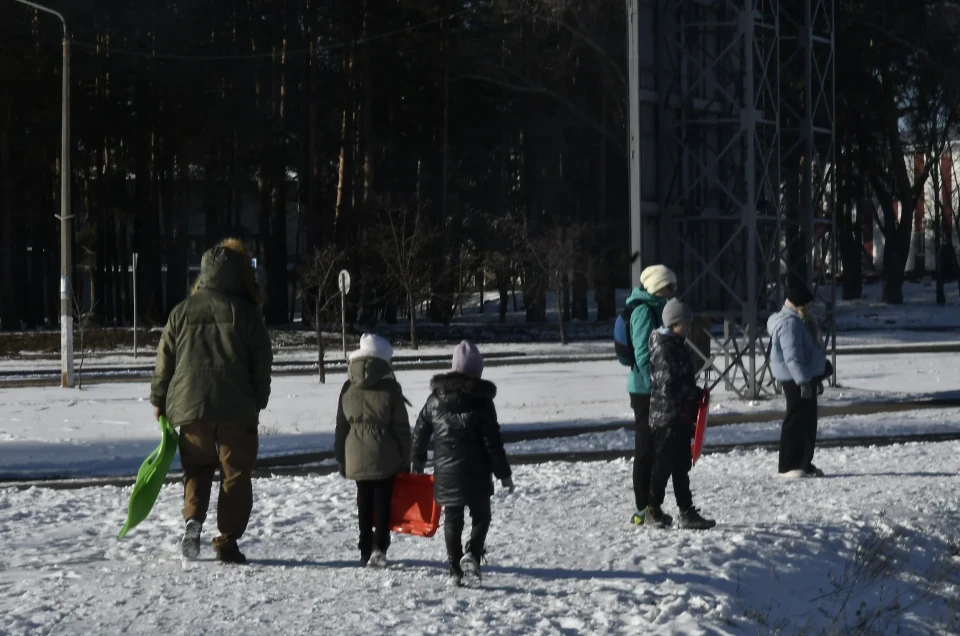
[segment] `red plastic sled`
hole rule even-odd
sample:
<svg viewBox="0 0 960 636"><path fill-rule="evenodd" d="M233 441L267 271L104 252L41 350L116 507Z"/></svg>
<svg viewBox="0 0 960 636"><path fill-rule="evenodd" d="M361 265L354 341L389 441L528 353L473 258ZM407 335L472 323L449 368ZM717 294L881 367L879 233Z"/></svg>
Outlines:
<svg viewBox="0 0 960 636"><path fill-rule="evenodd" d="M440 525L441 509L434 499L434 480L433 475L401 473L395 477L391 508L391 531L425 537L433 537Z"/></svg>
<svg viewBox="0 0 960 636"><path fill-rule="evenodd" d="M698 409L693 441L691 446L692 458L692 463L695 464L701 455L704 443L709 411L710 394L708 388L704 387L703 393L698 403Z"/></svg>

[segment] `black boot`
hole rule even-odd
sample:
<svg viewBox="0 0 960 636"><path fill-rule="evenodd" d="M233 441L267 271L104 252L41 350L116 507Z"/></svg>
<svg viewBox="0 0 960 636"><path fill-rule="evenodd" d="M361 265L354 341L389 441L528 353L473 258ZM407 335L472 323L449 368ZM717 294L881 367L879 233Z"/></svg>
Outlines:
<svg viewBox="0 0 960 636"><path fill-rule="evenodd" d="M237 564L239 565L246 564L246 557L239 549L236 543L227 543L216 547L216 560L219 562L229 564Z"/></svg>
<svg viewBox="0 0 960 636"><path fill-rule="evenodd" d="M701 530L711 529L716 526L716 521L702 517L696 508L692 506L680 513L680 528L684 529Z"/></svg>

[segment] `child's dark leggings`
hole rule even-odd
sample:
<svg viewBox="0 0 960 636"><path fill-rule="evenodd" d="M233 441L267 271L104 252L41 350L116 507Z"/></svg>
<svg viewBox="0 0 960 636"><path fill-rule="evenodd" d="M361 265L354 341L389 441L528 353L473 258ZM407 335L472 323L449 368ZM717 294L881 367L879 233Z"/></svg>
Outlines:
<svg viewBox="0 0 960 636"><path fill-rule="evenodd" d="M691 445L692 431L690 425L682 425L652 428L653 443L655 456L653 465L650 504L654 506L662 506L665 496L667 481L672 477L676 500L679 510L684 511L692 506L689 473L692 467Z"/></svg>
<svg viewBox="0 0 960 636"><path fill-rule="evenodd" d="M472 523L470 538L466 549L478 559L484 554L486 537L488 533L492 517L490 497L481 496L475 498L469 506ZM458 564L464 553L462 542L462 535L465 524L465 506L445 506L444 511L444 533L448 556L451 565Z"/></svg>
<svg viewBox="0 0 960 636"><path fill-rule="evenodd" d="M394 477L383 480L357 482L358 500L359 546L362 558L367 559L374 549L386 552L390 544L390 530L389 525ZM374 534L374 525L376 530Z"/></svg>

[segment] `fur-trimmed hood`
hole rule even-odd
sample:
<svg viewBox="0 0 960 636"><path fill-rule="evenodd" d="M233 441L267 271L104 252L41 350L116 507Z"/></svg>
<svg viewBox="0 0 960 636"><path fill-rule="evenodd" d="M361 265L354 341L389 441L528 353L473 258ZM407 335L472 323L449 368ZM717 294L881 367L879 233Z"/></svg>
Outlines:
<svg viewBox="0 0 960 636"><path fill-rule="evenodd" d="M462 393L490 399L495 399L497 392L497 388L495 384L489 381L455 372L451 372L434 376L431 381L431 390L437 393Z"/></svg>
<svg viewBox="0 0 960 636"><path fill-rule="evenodd" d="M262 306L265 300L256 280L256 274L243 242L235 238L227 238L203 254L201 265L201 270L192 290L192 295L203 289L211 289L230 295L242 297L258 306Z"/></svg>

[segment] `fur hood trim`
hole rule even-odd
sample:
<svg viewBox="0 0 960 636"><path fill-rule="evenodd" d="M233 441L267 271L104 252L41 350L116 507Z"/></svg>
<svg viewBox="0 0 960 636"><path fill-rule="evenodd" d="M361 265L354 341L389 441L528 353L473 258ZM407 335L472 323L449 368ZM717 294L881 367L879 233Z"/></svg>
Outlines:
<svg viewBox="0 0 960 636"><path fill-rule="evenodd" d="M458 392L491 399L496 398L497 388L495 384L489 381L455 372L435 376L431 381L431 389L438 393L451 393Z"/></svg>

